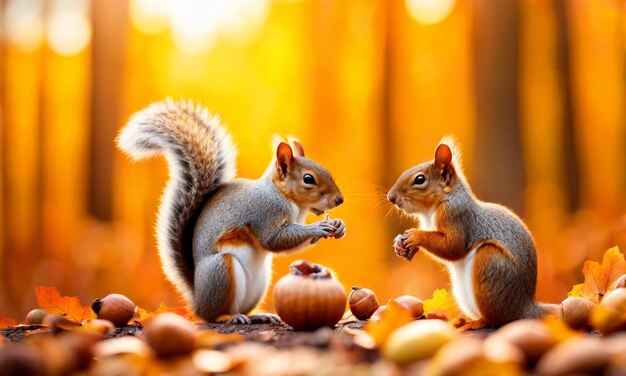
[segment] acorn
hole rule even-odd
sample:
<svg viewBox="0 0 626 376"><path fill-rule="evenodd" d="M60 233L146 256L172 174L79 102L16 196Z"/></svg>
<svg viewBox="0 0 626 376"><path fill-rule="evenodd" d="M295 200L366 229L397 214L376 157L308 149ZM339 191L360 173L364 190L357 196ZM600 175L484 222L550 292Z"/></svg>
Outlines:
<svg viewBox="0 0 626 376"><path fill-rule="evenodd" d="M422 316L424 312L423 305L422 301L416 297L409 295L404 295L394 299L392 299L398 303L411 313L411 315L414 319L418 319Z"/></svg>
<svg viewBox="0 0 626 376"><path fill-rule="evenodd" d="M101 299L95 299L92 305L93 311L97 314L98 318L110 321L117 327L124 326L133 318L137 307L132 301L125 296L120 294L110 294Z"/></svg>
<svg viewBox="0 0 626 376"><path fill-rule="evenodd" d="M347 298L345 291L340 282L333 278L331 271L327 268L317 264L310 264L305 261L297 261L290 265L291 273L281 278L276 284L274 290L274 302L277 313L283 321L297 330L315 330L322 327L334 327L344 314Z"/></svg>
<svg viewBox="0 0 626 376"><path fill-rule="evenodd" d="M25 322L26 325L37 325L42 324L42 323L44 319L48 314L49 313L45 310L41 309L33 309L26 315Z"/></svg>
<svg viewBox="0 0 626 376"><path fill-rule="evenodd" d="M356 287L353 287L348 299L351 312L358 320L366 320L370 318L379 307L379 303L375 294L371 289Z"/></svg>
<svg viewBox="0 0 626 376"><path fill-rule="evenodd" d="M160 358L169 358L189 354L195 349L195 327L190 321L174 313L167 312L157 315L147 323L144 330L144 334L148 343Z"/></svg>

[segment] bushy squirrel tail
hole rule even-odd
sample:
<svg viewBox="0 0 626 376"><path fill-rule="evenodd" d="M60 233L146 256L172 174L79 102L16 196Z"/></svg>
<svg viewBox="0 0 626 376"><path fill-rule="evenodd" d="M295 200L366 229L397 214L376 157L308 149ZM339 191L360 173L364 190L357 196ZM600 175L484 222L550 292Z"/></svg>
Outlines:
<svg viewBox="0 0 626 376"><path fill-rule="evenodd" d="M221 124L218 117L211 114L204 108L189 101L174 101L169 99L162 102L155 103L133 115L117 137L117 146L136 161L163 153L168 163L170 177L162 197L158 215L157 230L158 249L164 272L168 278L189 303L193 290L194 268L192 250L193 230L202 205L213 192L236 176L236 149L232 142L231 136Z"/></svg>
<svg viewBox="0 0 626 376"><path fill-rule="evenodd" d="M525 318L541 319L549 316L560 317L561 305L557 304L541 303L536 303L527 311Z"/></svg>

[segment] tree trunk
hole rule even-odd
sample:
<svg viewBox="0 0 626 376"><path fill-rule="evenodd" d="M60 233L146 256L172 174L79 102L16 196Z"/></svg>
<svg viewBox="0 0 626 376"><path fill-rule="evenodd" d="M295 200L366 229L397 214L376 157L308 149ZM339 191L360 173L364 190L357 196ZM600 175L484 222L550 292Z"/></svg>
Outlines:
<svg viewBox="0 0 626 376"><path fill-rule="evenodd" d="M568 25L565 0L555 0L554 4L557 24L557 62L561 76L558 83L561 85L563 118L562 119L562 135L563 145L561 158L563 163L565 184L564 188L565 198L567 208L570 212L574 212L580 208L580 190L578 154L576 146L575 129L575 124L573 114L570 58L569 37Z"/></svg>
<svg viewBox="0 0 626 376"><path fill-rule="evenodd" d="M477 128L475 154L475 176L473 180L473 186L479 198L504 204L520 214L523 210L524 200L525 175L520 137L519 72L519 7L517 0L477 0L475 4L475 29L474 36L475 58L475 80L477 112Z"/></svg>
<svg viewBox="0 0 626 376"><path fill-rule="evenodd" d="M127 38L128 12L128 1L93 1L92 6L93 40L92 75L92 116L90 140L89 199L89 210L92 215L101 220L110 220L112 216L111 202L112 198L112 183L113 173L112 168L114 141L117 130L123 120L121 112L122 106L123 79L125 55L125 42Z"/></svg>

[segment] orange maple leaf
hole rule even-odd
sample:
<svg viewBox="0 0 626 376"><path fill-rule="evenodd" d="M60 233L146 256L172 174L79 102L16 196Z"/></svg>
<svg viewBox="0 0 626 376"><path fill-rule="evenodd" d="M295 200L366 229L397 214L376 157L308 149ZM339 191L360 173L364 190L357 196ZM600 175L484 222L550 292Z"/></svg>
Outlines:
<svg viewBox="0 0 626 376"><path fill-rule="evenodd" d="M74 322L79 323L86 319L97 317L90 307L83 307L78 297L61 296L60 292L55 287L48 287L38 286L35 290L36 299L39 306L41 308L52 314L58 314L62 315L67 319Z"/></svg>
<svg viewBox="0 0 626 376"><path fill-rule="evenodd" d="M387 309L382 313L382 317L379 321L368 323L365 329L375 342L377 347L381 347L385 342L389 335L396 329L414 320L413 319L409 311L395 301L392 300L387 303Z"/></svg>
<svg viewBox="0 0 626 376"><path fill-rule="evenodd" d="M438 289L433 292L433 297L424 301L423 304L424 310L424 314L427 315L432 311L436 310L440 310L445 312L446 316L452 319L464 316L461 311L458 307L452 295L450 295L446 289Z"/></svg>
<svg viewBox="0 0 626 376"><path fill-rule="evenodd" d="M583 273L585 278L584 283L573 286L573 290L568 293L568 296L582 297L596 303L610 290L620 276L626 274L626 262L623 255L620 251L618 247L613 247L606 251L603 258L602 264L592 261L585 261L583 269Z"/></svg>
<svg viewBox="0 0 626 376"><path fill-rule="evenodd" d="M0 316L0 328L3 328L17 325L17 322L13 319L4 316Z"/></svg>

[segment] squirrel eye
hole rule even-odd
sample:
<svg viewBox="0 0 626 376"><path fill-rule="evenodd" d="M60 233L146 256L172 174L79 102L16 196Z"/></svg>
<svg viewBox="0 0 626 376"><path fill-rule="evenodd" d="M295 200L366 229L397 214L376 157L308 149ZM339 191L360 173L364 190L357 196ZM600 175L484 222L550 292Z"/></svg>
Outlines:
<svg viewBox="0 0 626 376"><path fill-rule="evenodd" d="M303 182L306 184L311 185L315 184L315 180L313 176L312 175L307 173L303 175Z"/></svg>
<svg viewBox="0 0 626 376"><path fill-rule="evenodd" d="M425 175L421 174L418 174L415 179L414 182L415 185L422 185L426 182L426 178Z"/></svg>

